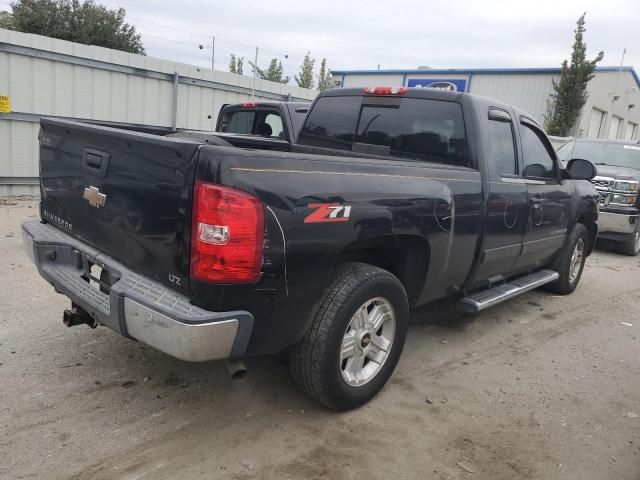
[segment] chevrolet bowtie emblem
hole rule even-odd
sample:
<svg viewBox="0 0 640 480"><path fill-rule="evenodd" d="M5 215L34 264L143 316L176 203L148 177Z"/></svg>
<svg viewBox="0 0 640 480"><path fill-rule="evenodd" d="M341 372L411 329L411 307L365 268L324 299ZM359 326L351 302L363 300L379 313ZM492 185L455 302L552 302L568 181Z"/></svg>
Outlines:
<svg viewBox="0 0 640 480"><path fill-rule="evenodd" d="M89 204L97 208L104 206L106 201L107 195L100 193L99 189L95 187L91 186L90 187L86 187L83 194L83 198L87 200Z"/></svg>

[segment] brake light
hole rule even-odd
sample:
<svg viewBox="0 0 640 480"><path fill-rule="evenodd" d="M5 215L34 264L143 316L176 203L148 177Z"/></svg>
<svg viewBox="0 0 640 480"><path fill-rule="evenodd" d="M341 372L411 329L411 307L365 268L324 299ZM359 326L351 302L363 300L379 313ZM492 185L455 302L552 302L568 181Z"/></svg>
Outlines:
<svg viewBox="0 0 640 480"><path fill-rule="evenodd" d="M215 283L254 283L259 281L262 263L264 228L264 212L260 200L247 193L220 185L196 181L194 192L191 249L191 277L198 280Z"/></svg>
<svg viewBox="0 0 640 480"><path fill-rule="evenodd" d="M408 91L407 87L364 87L364 94L381 95L403 95Z"/></svg>
<svg viewBox="0 0 640 480"><path fill-rule="evenodd" d="M257 102L247 101L249 102L244 102L240 104L241 108L255 108L259 105L258 104Z"/></svg>

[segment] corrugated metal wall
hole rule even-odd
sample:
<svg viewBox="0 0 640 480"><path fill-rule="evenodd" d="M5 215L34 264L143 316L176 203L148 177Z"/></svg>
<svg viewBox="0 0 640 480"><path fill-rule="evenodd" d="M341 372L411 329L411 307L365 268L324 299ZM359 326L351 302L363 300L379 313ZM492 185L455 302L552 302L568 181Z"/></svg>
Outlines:
<svg viewBox="0 0 640 480"><path fill-rule="evenodd" d="M0 113L0 195L37 194L38 159L37 142L38 116L57 116L128 124L210 130L215 128L217 114L223 104L241 102L252 98L276 100L312 100L318 92L289 85L284 85L244 76L201 68L103 48L83 45L40 36L0 29L0 96L9 96L11 101L11 113Z"/></svg>
<svg viewBox="0 0 640 480"><path fill-rule="evenodd" d="M471 92L486 97L498 99L503 102L517 107L527 112L543 125L544 115L552 88L552 77L557 80L560 76L545 74L525 73L527 74L474 74L471 83Z"/></svg>

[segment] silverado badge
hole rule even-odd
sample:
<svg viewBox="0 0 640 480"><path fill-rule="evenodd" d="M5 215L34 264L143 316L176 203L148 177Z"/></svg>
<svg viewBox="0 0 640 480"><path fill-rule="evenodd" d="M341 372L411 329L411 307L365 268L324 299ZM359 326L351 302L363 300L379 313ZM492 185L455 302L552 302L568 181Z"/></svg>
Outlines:
<svg viewBox="0 0 640 480"><path fill-rule="evenodd" d="M100 193L99 189L92 186L90 186L85 188L83 195L83 198L87 200L89 204L97 208L104 206L106 201L107 195Z"/></svg>

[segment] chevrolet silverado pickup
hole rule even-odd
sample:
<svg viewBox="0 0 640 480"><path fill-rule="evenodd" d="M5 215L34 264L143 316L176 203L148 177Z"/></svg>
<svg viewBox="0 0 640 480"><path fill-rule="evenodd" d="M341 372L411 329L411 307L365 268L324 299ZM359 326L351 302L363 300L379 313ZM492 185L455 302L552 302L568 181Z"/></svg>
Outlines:
<svg viewBox="0 0 640 480"><path fill-rule="evenodd" d="M640 252L640 198L639 194L640 176L640 144L634 141L612 140L579 139L570 141L557 151L561 161L569 159L576 155L586 159L597 165L598 175L591 180L600 195L599 238L607 239L614 242L619 252L631 256L637 256Z"/></svg>
<svg viewBox="0 0 640 480"><path fill-rule="evenodd" d="M497 101L464 93L419 89L378 87L328 90L316 99L290 152L241 148L212 136L207 143L58 120L42 119L40 137L41 220L23 223L24 247L43 277L72 302L62 317L67 325L103 326L185 361L238 360L250 355L289 353L291 373L304 392L330 408L349 409L366 403L384 386L396 366L406 338L410 308L452 295L461 310L474 313L542 285L561 295L575 290L597 235L598 195L589 181L597 173L591 162L573 158L563 169L544 131L528 114Z"/></svg>

